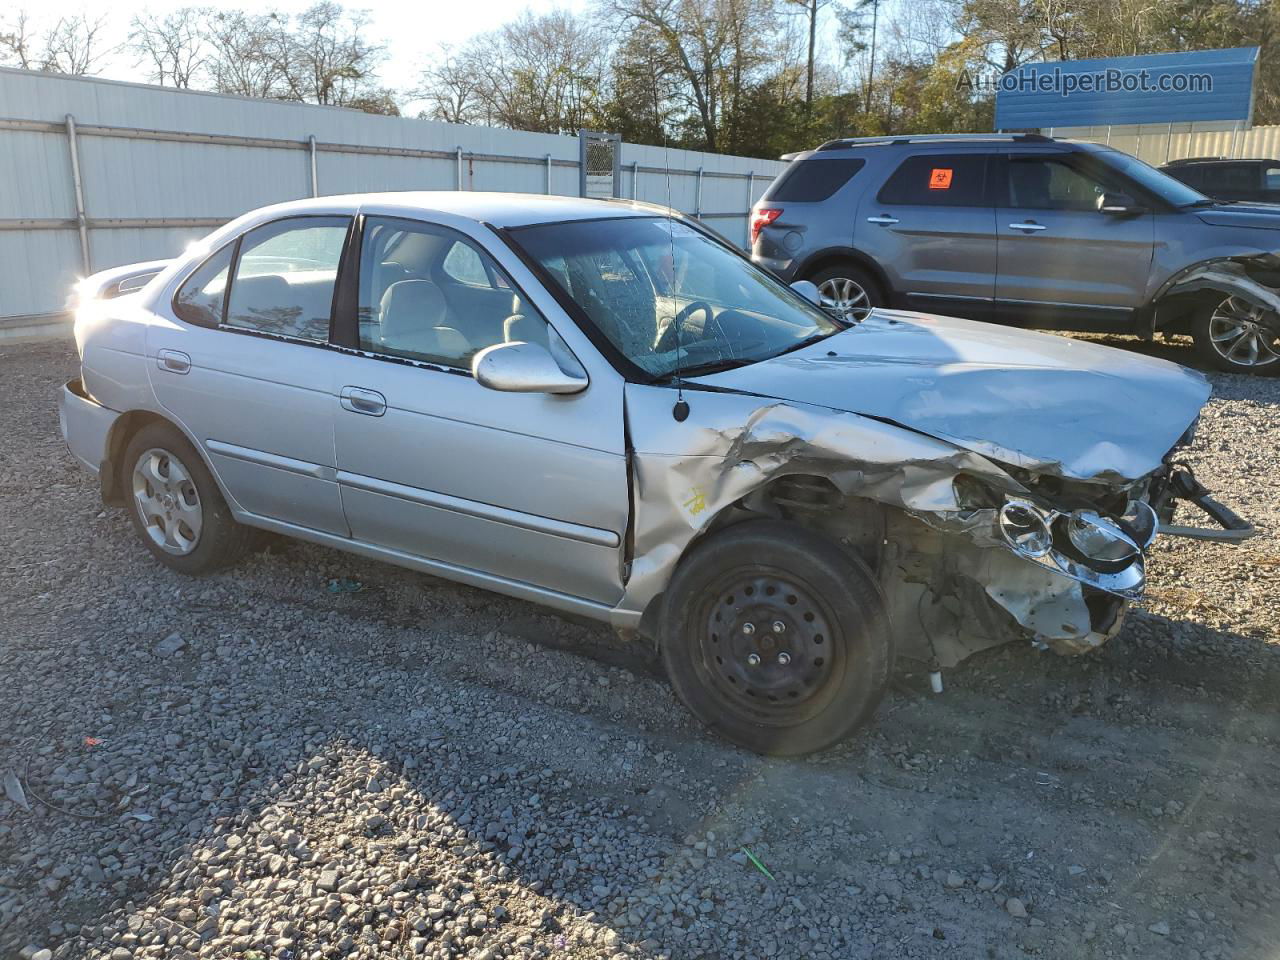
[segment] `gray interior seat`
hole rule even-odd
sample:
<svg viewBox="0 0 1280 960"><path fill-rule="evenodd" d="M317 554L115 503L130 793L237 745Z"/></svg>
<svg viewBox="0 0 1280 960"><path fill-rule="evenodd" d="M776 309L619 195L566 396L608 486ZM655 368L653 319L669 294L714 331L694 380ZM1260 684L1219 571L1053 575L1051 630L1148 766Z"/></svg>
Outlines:
<svg viewBox="0 0 1280 960"><path fill-rule="evenodd" d="M379 333L383 347L387 351L455 361L461 360L472 352L472 345L460 332L447 324L448 310L444 296L436 285L429 280L399 280L387 288L381 299Z"/></svg>

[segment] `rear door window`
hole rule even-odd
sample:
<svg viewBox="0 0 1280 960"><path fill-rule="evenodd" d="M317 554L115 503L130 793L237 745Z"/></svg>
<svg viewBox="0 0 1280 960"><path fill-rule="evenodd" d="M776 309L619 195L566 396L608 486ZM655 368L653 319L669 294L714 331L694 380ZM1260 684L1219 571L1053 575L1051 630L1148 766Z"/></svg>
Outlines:
<svg viewBox="0 0 1280 960"><path fill-rule="evenodd" d="M986 197L985 182L988 157L980 154L950 155L929 154L907 157L879 191L878 199L881 203L895 205L921 205L958 207L991 205Z"/></svg>
<svg viewBox="0 0 1280 960"><path fill-rule="evenodd" d="M286 219L258 227L243 235L227 306L226 326L257 332L321 342L327 340L338 267L350 221L347 217L311 216Z"/></svg>
<svg viewBox="0 0 1280 960"><path fill-rule="evenodd" d="M819 202L827 200L846 184L866 164L863 158L814 158L797 162L773 184L765 195L764 200L774 202Z"/></svg>

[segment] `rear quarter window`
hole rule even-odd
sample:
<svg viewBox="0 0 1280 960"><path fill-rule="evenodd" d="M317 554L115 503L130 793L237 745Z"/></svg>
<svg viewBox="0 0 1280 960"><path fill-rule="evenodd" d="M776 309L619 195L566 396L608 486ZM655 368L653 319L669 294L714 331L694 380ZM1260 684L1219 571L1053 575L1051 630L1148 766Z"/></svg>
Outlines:
<svg viewBox="0 0 1280 960"><path fill-rule="evenodd" d="M879 192L877 199L881 203L902 205L985 206L986 155L947 155L932 154L908 157L894 172Z"/></svg>
<svg viewBox="0 0 1280 960"><path fill-rule="evenodd" d="M763 199L772 202L820 202L828 199L848 182L865 164L865 160L859 158L804 159L796 163L781 176L770 188Z"/></svg>

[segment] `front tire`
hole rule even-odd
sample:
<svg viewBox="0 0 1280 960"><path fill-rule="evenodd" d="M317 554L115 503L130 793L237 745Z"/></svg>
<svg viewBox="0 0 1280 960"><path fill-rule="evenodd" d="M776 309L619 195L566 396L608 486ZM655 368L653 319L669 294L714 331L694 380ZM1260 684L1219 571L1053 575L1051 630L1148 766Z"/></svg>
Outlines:
<svg viewBox="0 0 1280 960"><path fill-rule="evenodd" d="M821 307L850 323L861 322L873 308L885 305L885 298L875 278L866 270L852 263L843 263L822 269L808 278L818 287Z"/></svg>
<svg viewBox="0 0 1280 960"><path fill-rule="evenodd" d="M728 740L761 754L798 755L825 748L847 737L871 716L883 695L892 667L893 649L890 623L882 593L872 573L861 560L804 528L768 519L737 524L697 545L675 573L664 599L661 649L668 676L678 696L701 721Z"/></svg>
<svg viewBox="0 0 1280 960"><path fill-rule="evenodd" d="M1280 370L1280 319L1238 297L1228 297L1220 301L1201 307L1191 321L1191 330L1198 353L1205 362L1220 371L1239 373L1274 373Z"/></svg>
<svg viewBox="0 0 1280 960"><path fill-rule="evenodd" d="M128 445L121 465L122 485L134 530L152 555L174 570L189 575L205 574L232 564L251 548L254 531L236 521L200 455L181 432L170 424L157 422L141 428Z"/></svg>

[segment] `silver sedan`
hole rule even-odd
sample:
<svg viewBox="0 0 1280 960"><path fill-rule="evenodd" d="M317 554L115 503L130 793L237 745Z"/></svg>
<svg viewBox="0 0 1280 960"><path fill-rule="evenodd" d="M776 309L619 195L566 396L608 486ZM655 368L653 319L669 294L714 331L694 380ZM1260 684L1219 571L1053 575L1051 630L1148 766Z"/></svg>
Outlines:
<svg viewBox="0 0 1280 960"><path fill-rule="evenodd" d="M252 548L254 529L270 530L599 619L658 647L677 693L697 716L729 739L764 753L801 753L841 740L874 712L898 654L924 660L934 675L978 649L1018 639L1072 654L1091 650L1119 631L1126 603L1144 588L1144 552L1181 498L1208 511L1218 525L1172 532L1238 540L1249 528L1171 461L1210 392L1204 378L1179 366L1091 344L953 319L879 309L854 325L820 310L812 284L788 288L700 224L649 205L532 196L445 192L334 197L280 204L239 217L175 259L106 271L80 283L75 331L83 372L61 392L62 431L74 456L99 477L105 502L127 507L140 540L160 562L189 575L221 568Z"/></svg>

